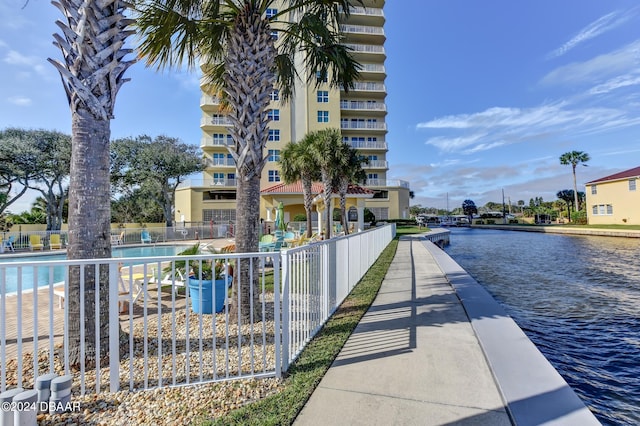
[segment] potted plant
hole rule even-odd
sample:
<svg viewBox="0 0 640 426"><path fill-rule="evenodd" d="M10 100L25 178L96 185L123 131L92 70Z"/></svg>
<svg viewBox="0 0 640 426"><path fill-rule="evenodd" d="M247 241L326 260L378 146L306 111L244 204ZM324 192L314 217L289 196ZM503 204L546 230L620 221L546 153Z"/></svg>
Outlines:
<svg viewBox="0 0 640 426"><path fill-rule="evenodd" d="M225 266L222 262L211 259L196 260L189 260L188 265L186 261L175 261L175 268L188 276L188 281L189 293L192 303L192 310L197 313L210 314L214 312L213 286L215 282L215 312L220 312L224 309L224 305L227 289L228 279L225 273ZM191 256L200 254L199 243L179 253L179 255Z"/></svg>

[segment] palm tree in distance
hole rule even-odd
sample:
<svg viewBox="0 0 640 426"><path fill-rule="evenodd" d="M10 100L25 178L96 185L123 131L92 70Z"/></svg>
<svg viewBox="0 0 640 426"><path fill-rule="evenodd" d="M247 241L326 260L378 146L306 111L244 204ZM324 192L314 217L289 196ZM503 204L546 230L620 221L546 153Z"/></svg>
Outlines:
<svg viewBox="0 0 640 426"><path fill-rule="evenodd" d="M587 166L586 162L590 161L590 157L587 153L580 151L572 151L562 154L560 157L560 163L563 165L567 165L571 164L572 168L573 179L574 193L574 203L576 211L580 210L578 195L577 183L576 176L576 165L583 163L583 166Z"/></svg>
<svg viewBox="0 0 640 426"><path fill-rule="evenodd" d="M280 162L282 177L286 183L292 183L298 180L301 180L303 195L303 202L306 214L306 235L309 239L312 235L312 209L313 201L312 184L314 180L320 180L320 175L318 169L310 149L315 134L309 133L300 141L296 143L290 142L281 150L280 157Z"/></svg>
<svg viewBox="0 0 640 426"><path fill-rule="evenodd" d="M363 169L363 164L369 164L369 159L358 154L358 151L344 142L336 159L340 162L336 166L337 181L336 185L340 200L340 208L343 228L346 235L349 233L348 226L348 219L346 211L346 197L350 184L357 184L366 182L367 175Z"/></svg>
<svg viewBox="0 0 640 426"><path fill-rule="evenodd" d="M128 36L135 33L127 28L134 22L124 16L128 3L120 0L107 0L100 2L88 2L81 0L59 0L52 2L64 16L64 22L57 21L63 35L54 34L54 43L62 52L64 62L48 59L60 73L71 111L72 125L72 145L69 193L69 239L67 251L67 259L111 258L110 227L110 121L113 117L116 96L120 88L128 79L123 78L124 72L136 61L123 58L132 51L123 47ZM69 270L69 336L69 364L76 366L80 364L81 356L80 348L84 343L87 365L92 365L98 357L104 359L108 358L108 306L108 268L100 266L99 277L100 303L99 312L100 326L99 341L100 353L96 354L95 310L96 273L91 265L84 268L84 325L80 321L80 268L76 267ZM85 342L81 342L81 325L85 327Z"/></svg>
<svg viewBox="0 0 640 426"><path fill-rule="evenodd" d="M229 119L232 125L229 130L234 144L228 148L236 163L237 183L236 250L241 253L258 251L259 229L260 179L266 160L263 152L268 140L268 113L271 93L277 88L281 101L290 100L300 70L296 70L296 63L302 63L308 75L308 82L321 83L326 76L331 87L348 89L352 87L360 67L343 44L338 24L343 14L347 17L352 1L346 0L138 0L138 24L141 35L140 51L148 63L159 68L178 66L184 63L192 69L199 60L207 64L202 68L207 82L215 93L220 93ZM253 262L254 270L250 271L249 262L243 262L233 286L231 317L245 321L250 319L250 294L254 294L254 306L258 306L258 291L251 292L252 277L258 277L258 262ZM273 39L277 30L278 40ZM238 304L238 290L241 298Z"/></svg>

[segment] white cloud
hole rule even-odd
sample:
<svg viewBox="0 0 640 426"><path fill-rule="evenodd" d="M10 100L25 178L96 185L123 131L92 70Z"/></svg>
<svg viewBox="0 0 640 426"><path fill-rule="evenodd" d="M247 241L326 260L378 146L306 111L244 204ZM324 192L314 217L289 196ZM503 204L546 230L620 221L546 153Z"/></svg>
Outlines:
<svg viewBox="0 0 640 426"><path fill-rule="evenodd" d="M594 95L607 93L620 88L636 85L640 84L640 71L636 74L629 74L621 76L618 76L607 81L592 88L588 93Z"/></svg>
<svg viewBox="0 0 640 426"><path fill-rule="evenodd" d="M7 48L8 46L8 44L1 39L0 40L0 48Z"/></svg>
<svg viewBox="0 0 640 426"><path fill-rule="evenodd" d="M6 64L21 66L33 66L37 64L40 59L34 56L27 56L20 53L14 50L10 50L7 54L3 60Z"/></svg>
<svg viewBox="0 0 640 426"><path fill-rule="evenodd" d="M583 83L596 84L607 78L618 75L637 72L638 67L640 67L640 40L637 40L615 51L601 55L587 61L581 62L576 62L557 68L549 73L541 80L541 84L546 85L561 85Z"/></svg>
<svg viewBox="0 0 640 426"><path fill-rule="evenodd" d="M32 104L32 100L30 98L23 96L14 96L7 98L8 99L6 100L12 104L19 106L28 106Z"/></svg>
<svg viewBox="0 0 640 426"><path fill-rule="evenodd" d="M580 44L585 42L613 29L621 25L630 19L637 13L637 8L626 13L619 11L612 12L603 16L585 27L575 36L560 47L550 53L547 57L552 58L558 57L563 55Z"/></svg>

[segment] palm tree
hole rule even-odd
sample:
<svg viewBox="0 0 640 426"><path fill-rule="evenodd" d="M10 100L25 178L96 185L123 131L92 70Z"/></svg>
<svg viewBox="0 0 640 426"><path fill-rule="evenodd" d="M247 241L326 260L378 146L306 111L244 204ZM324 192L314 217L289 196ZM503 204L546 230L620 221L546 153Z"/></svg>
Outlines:
<svg viewBox="0 0 640 426"><path fill-rule="evenodd" d="M221 95L231 123L230 132L234 146L228 148L236 163L237 183L236 250L241 253L258 251L259 229L260 178L266 159L263 152L268 139L268 110L272 91L277 87L281 100L286 101L291 98L298 73L295 64L302 60L310 82L321 84L315 73L330 78L331 87L349 89L358 75L359 66L342 42L338 24L342 14L348 15L352 1L348 0L140 0L138 25L141 33L140 51L149 64L162 68L168 66L179 66L184 62L192 69L199 60L204 62L203 72L213 90ZM250 293L254 294L254 306L261 306L257 301L259 291L251 292L249 262L245 262L237 275L239 280L234 282L231 314L233 318L250 319ZM267 16L267 8L272 12L281 4L285 7ZM252 275L257 278L257 261ZM238 306L237 291L241 291L241 299ZM274 39L274 29L279 37L277 44ZM238 289L237 281L241 283L242 289Z"/></svg>
<svg viewBox="0 0 640 426"><path fill-rule="evenodd" d="M135 32L127 29L134 21L125 17L128 2L116 0L107 0L100 2L87 2L83 0L59 0L52 2L64 16L64 22L57 21L63 35L54 34L54 45L61 49L64 61L48 59L60 73L71 111L72 125L72 145L69 194L69 242L67 253L68 259L107 258L111 257L110 230L110 183L109 178L110 144L110 121L113 117L114 105L118 91L128 79L123 78L124 73L135 61L125 61L124 57L132 51L123 47L127 37ZM96 355L95 317L95 272L89 266L85 270L84 292L85 308L85 357L89 366L99 357L106 359L108 355L108 293L109 283L107 267L101 267L99 280L100 294L100 353ZM69 317L80 319L80 268L69 268ZM69 347L70 363L77 366L80 362L80 321L71 320L69 324Z"/></svg>
<svg viewBox="0 0 640 426"><path fill-rule="evenodd" d="M281 150L280 155L281 176L286 183L292 183L298 180L302 182L303 200L307 220L306 235L309 239L312 235L312 206L313 202L312 185L313 181L320 178L317 165L311 151L310 147L313 142L313 134L307 134L302 140L296 143L290 142Z"/></svg>
<svg viewBox="0 0 640 426"><path fill-rule="evenodd" d="M357 150L344 142L338 153L336 166L337 180L336 185L340 200L340 208L343 228L346 235L348 232L348 224L346 210L346 196L350 185L366 182L367 176L362 166L369 163L369 159L359 155Z"/></svg>
<svg viewBox="0 0 640 426"><path fill-rule="evenodd" d="M567 165L571 164L573 176L574 196L575 207L576 211L580 209L578 197L578 193L576 177L576 166L581 163L585 163L590 161L590 157L587 153L580 151L572 151L562 154L560 157L560 163L563 165ZM583 164L583 166L587 166L587 164Z"/></svg>
<svg viewBox="0 0 640 426"><path fill-rule="evenodd" d="M338 183L338 171L340 167L346 164L345 152L343 148L342 136L338 129L327 128L313 133L313 144L311 148L316 163L320 171L321 179L323 186L323 199L325 219L324 222L324 237L327 239L331 237L331 222L332 216L331 199Z"/></svg>

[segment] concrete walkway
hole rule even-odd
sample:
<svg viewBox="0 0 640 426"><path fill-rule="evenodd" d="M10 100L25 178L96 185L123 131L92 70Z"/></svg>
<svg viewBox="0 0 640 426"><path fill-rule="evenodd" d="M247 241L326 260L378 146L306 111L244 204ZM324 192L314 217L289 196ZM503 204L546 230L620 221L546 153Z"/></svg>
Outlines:
<svg viewBox="0 0 640 426"><path fill-rule="evenodd" d="M316 389L296 420L295 425L442 425L451 424L500 426L512 424L483 352L468 318L455 292L421 238L403 237L377 297Z"/></svg>

